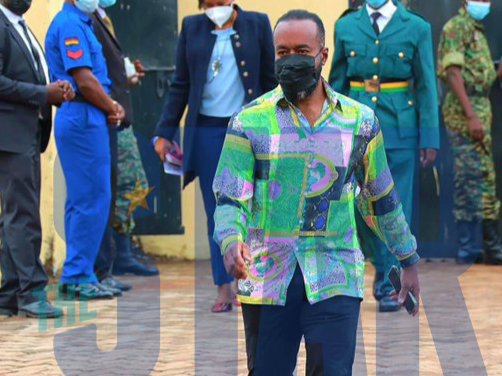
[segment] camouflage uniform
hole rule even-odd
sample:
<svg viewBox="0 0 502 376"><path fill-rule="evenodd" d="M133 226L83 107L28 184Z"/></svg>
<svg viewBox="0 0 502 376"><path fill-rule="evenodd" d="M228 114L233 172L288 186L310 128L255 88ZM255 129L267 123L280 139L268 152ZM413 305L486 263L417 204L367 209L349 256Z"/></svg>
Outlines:
<svg viewBox="0 0 502 376"><path fill-rule="evenodd" d="M132 127L128 127L118 133L118 144L117 187L116 214L113 228L120 234L129 237L134 229L134 222L132 213L128 217L128 213L131 202L122 195L135 191L136 185L138 178L143 188L148 187L148 182L145 171L143 167L140 153L134 131Z"/></svg>
<svg viewBox="0 0 502 376"><path fill-rule="evenodd" d="M499 216L500 203L496 195L495 172L493 160L491 131L492 117L491 104L487 93L497 77L483 25L474 20L463 7L457 16L453 17L444 27L440 41L438 53L438 75L442 80L447 81L447 69L451 66L460 66L467 93L473 108L483 125L485 137L483 141L474 143L471 138L467 121L460 103L456 97L451 91L447 94L443 107L443 114L454 156L454 180L455 184L454 201L454 215L456 221L498 220Z"/></svg>

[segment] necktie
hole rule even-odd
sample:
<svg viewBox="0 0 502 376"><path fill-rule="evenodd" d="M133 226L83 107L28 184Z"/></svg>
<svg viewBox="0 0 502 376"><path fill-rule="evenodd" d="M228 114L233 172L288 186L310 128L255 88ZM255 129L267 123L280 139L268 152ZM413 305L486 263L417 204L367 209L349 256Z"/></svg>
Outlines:
<svg viewBox="0 0 502 376"><path fill-rule="evenodd" d="M30 35L29 35L27 26L24 20L18 21L22 28L32 54L34 59L36 63L36 66L39 77L40 84L44 85L47 83L40 57L37 51L33 45Z"/></svg>
<svg viewBox="0 0 502 376"><path fill-rule="evenodd" d="M371 17L373 21L373 25L372 25L375 32L377 36L380 34L380 29L378 25L377 21L380 17L382 15L378 12L374 12L371 16Z"/></svg>

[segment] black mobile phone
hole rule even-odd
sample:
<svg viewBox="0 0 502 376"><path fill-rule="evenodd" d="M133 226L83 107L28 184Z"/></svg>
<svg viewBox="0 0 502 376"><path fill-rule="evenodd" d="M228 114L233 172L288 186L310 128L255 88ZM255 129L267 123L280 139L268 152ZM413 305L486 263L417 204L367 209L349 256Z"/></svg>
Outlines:
<svg viewBox="0 0 502 376"><path fill-rule="evenodd" d="M398 294L401 290L401 273L399 269L395 266L393 266L390 271L388 275L391 283ZM409 291L404 303L404 307L411 316L418 306L418 303L413 293Z"/></svg>

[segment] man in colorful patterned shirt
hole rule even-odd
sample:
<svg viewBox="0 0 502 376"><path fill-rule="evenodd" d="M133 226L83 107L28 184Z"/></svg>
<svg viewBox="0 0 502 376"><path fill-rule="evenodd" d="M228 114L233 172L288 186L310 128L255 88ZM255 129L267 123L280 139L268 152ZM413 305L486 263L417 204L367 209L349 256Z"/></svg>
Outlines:
<svg viewBox="0 0 502 376"><path fill-rule="evenodd" d="M387 163L382 135L377 119L371 109L333 91L321 77L321 71L328 58L324 27L319 17L306 11L292 11L280 18L275 30L276 72L281 86L253 102L234 117L229 128L213 186L217 199L215 239L220 244L228 271L239 279L239 299L242 303L250 375L291 375L295 368L301 338L305 335L308 374L351 375L355 351L357 326L364 283L364 260L356 233L354 200L358 201L359 209L370 227L384 240L403 265L401 303L409 290L419 295L416 243L405 220Z"/></svg>

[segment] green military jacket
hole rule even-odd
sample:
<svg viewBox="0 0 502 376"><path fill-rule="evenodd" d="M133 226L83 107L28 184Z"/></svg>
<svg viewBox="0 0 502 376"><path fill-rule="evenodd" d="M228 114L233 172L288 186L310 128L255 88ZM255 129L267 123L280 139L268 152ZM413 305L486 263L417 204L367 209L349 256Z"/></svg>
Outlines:
<svg viewBox="0 0 502 376"><path fill-rule="evenodd" d="M465 9L461 8L458 15L454 17L444 26L440 40L438 52L438 63L437 74L442 80L447 81L447 70L451 65L460 67L465 86L470 97L471 104L476 112L487 128L491 128L491 107L487 92L496 80L497 74L494 66L484 28L481 22L474 20ZM464 133L469 134L465 121L465 116L459 101L451 91L446 96L443 106L443 113L446 124L450 128Z"/></svg>
<svg viewBox="0 0 502 376"><path fill-rule="evenodd" d="M380 35L376 36L365 5L358 10L348 14L338 20L335 26L335 52L329 81L334 89L372 108L380 121L387 149L435 148L440 147L439 126L439 115L437 89L430 24L419 16L407 11L400 2L393 0L398 9ZM351 89L350 80L355 79L377 79L383 82L388 80L410 81L410 90L395 92L376 92L356 91Z"/></svg>
<svg viewBox="0 0 502 376"><path fill-rule="evenodd" d="M454 65L459 66L461 70L466 87L472 87L481 92L491 87L496 79L496 73L487 40L485 34L485 30L482 23L474 20L463 7L461 8L458 15L454 17L444 26L440 40L438 51L438 62L437 73L440 78L445 81L447 80L447 68Z"/></svg>

